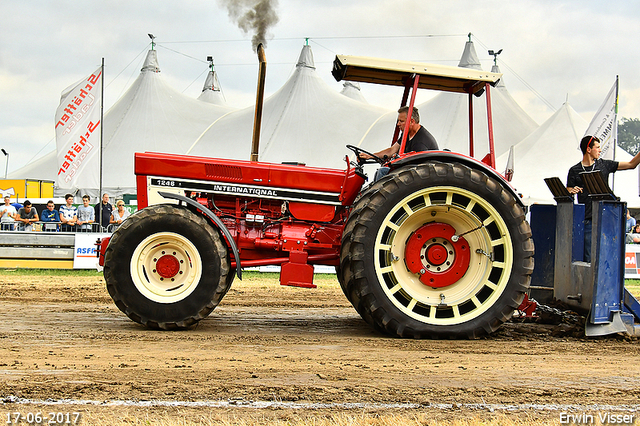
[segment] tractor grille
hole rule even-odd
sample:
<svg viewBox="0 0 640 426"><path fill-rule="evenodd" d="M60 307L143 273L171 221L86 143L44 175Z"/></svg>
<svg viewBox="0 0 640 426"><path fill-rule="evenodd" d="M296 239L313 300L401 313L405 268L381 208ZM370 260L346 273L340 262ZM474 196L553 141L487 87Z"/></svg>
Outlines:
<svg viewBox="0 0 640 426"><path fill-rule="evenodd" d="M205 172L207 177L216 178L221 178L235 180L242 180L242 170L239 166L234 166L215 164L205 164Z"/></svg>

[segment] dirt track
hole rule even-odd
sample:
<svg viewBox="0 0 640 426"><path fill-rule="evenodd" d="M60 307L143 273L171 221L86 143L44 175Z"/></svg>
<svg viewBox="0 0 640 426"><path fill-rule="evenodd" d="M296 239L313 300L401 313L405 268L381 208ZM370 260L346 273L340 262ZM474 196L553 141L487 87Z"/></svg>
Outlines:
<svg viewBox="0 0 640 426"><path fill-rule="evenodd" d="M371 403L373 408L390 408L387 404L420 404L423 409L436 410L437 404L452 404L452 408L476 404L513 404L520 407L530 404L573 404L581 406L629 405L640 414L640 341L621 337L593 339L572 336L577 331L569 326L557 327L515 323L506 324L496 335L478 341L412 341L387 338L371 330L351 307L336 282L326 281L314 290L281 287L275 284L236 281L215 312L192 331L162 332L147 330L129 320L112 304L101 277L37 277L13 276L0 273L0 409L28 411L28 407L11 403L9 396L31 400L64 399L102 401L124 400L145 401L232 401L232 406L254 401L275 401L307 403ZM541 416L557 418L558 412L541 412Z"/></svg>

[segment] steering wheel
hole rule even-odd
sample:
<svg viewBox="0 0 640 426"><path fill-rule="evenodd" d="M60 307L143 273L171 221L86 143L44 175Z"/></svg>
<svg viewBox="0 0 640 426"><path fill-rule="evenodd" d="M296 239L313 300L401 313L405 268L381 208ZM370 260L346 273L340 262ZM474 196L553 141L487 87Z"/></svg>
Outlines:
<svg viewBox="0 0 640 426"><path fill-rule="evenodd" d="M367 151L361 148L351 145L346 145L347 148L353 151L359 164L369 164L378 163L382 165L386 162L384 159L379 157L374 154ZM360 153L364 153L374 158L364 159L359 156Z"/></svg>

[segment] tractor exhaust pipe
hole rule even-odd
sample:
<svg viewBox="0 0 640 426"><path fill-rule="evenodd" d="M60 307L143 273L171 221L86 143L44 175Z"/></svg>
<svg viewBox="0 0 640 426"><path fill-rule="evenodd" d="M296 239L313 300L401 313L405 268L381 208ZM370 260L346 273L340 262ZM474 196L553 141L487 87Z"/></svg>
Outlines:
<svg viewBox="0 0 640 426"><path fill-rule="evenodd" d="M257 92L255 111L254 122L251 156L250 161L258 161L259 144L261 125L264 95L264 91L266 72L266 58L264 48L262 43L260 43L257 48L257 53L259 61L259 70Z"/></svg>

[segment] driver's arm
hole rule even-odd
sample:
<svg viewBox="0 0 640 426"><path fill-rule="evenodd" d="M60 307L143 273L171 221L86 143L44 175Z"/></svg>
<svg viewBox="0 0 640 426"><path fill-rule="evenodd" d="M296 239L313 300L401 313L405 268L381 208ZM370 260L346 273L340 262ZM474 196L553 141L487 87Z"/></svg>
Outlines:
<svg viewBox="0 0 640 426"><path fill-rule="evenodd" d="M393 145L376 153L373 154L377 156L377 157L384 158L385 156L389 158L397 154L399 150L400 146L398 143L394 143ZM369 155L364 153L360 153L360 158L367 159L373 158Z"/></svg>

